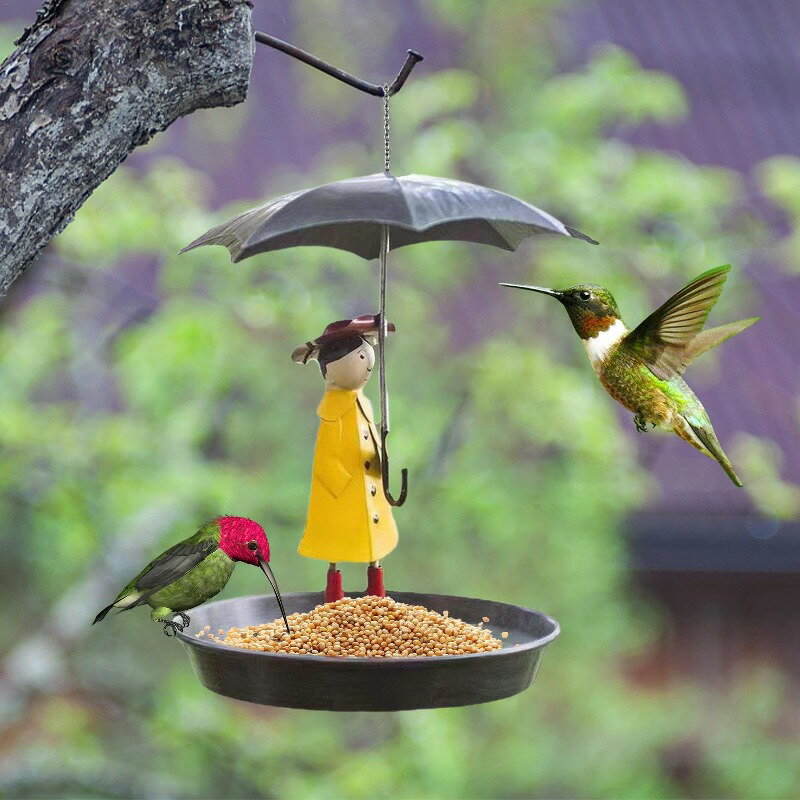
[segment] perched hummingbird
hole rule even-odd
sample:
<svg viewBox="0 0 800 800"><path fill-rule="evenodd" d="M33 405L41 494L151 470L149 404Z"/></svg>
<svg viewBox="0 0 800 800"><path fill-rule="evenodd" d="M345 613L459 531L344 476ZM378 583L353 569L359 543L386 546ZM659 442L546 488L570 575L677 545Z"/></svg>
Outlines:
<svg viewBox="0 0 800 800"><path fill-rule="evenodd" d="M698 356L749 327L760 318L755 317L701 331L711 309L721 293L730 265L724 265L704 272L668 300L634 329L630 331L623 321L613 295L601 285L583 284L560 290L506 283L500 285L538 292L554 297L564 305L578 335L583 341L590 361L604 387L611 396L632 412L637 430L644 431L647 423L672 431L706 455L717 460L735 485L743 485L722 449L704 407L681 376L686 367Z"/></svg>
<svg viewBox="0 0 800 800"><path fill-rule="evenodd" d="M272 586L288 632L290 631L279 589L269 564L270 550L264 529L256 522L245 517L222 516L205 524L192 536L171 547L151 562L120 592L112 603L97 614L93 624L103 620L112 608L122 611L146 604L152 607L151 619L164 623L164 633L169 636L183 630L191 621L184 611L194 608L219 593L226 585L238 561L261 567ZM174 616L180 616L181 622L174 621Z"/></svg>

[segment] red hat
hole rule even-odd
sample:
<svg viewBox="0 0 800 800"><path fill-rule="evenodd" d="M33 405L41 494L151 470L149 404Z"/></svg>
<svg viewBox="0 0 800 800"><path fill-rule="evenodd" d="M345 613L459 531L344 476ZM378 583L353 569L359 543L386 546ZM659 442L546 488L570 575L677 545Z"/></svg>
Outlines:
<svg viewBox="0 0 800 800"><path fill-rule="evenodd" d="M292 354L292 361L299 363L305 363L310 359L315 359L321 347L337 339L355 334L359 335L372 344L376 341L379 328L378 315L362 315L352 319L340 320L330 323L319 337L295 349ZM387 333L396 331L393 323L387 322Z"/></svg>

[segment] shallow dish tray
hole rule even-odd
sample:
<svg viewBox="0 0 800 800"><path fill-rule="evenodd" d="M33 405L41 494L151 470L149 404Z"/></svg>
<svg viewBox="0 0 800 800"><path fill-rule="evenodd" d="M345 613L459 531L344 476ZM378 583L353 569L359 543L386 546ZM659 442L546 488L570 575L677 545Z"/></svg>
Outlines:
<svg viewBox="0 0 800 800"><path fill-rule="evenodd" d="M538 611L504 603L453 596L390 591L386 594L399 602L425 607L477 625L485 615L491 619L485 626L498 638L503 630L509 633L502 650L465 655L401 658L356 658L281 654L248 650L218 644L196 634L208 624L215 635L218 630L260 624L276 619L280 613L274 596L250 596L209 603L191 611L191 625L179 636L187 650L195 672L204 686L222 695L261 704L295 708L343 711L387 711L469 705L509 697L526 689L535 678L546 646L559 635L558 622ZM310 611L323 600L320 592L287 594L283 596L287 614ZM355 598L363 593L349 593Z"/></svg>

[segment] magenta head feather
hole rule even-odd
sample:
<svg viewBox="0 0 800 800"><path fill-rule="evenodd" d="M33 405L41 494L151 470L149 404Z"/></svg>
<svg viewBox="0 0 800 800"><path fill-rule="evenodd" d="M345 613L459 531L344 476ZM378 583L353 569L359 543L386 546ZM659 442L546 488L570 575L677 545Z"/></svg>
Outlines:
<svg viewBox="0 0 800 800"><path fill-rule="evenodd" d="M253 520L245 517L223 516L218 519L220 531L220 542L219 546L231 559L259 566L259 557L268 563L270 559L270 546L263 527Z"/></svg>

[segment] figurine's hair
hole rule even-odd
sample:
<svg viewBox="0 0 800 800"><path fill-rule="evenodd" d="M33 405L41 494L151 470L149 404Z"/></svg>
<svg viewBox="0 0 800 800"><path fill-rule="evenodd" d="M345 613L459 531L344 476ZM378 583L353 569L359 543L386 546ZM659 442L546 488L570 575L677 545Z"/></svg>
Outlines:
<svg viewBox="0 0 800 800"><path fill-rule="evenodd" d="M340 359L349 353L359 348L366 340L359 334L350 334L350 335L338 338L320 347L317 358L323 377L326 376L327 365Z"/></svg>

